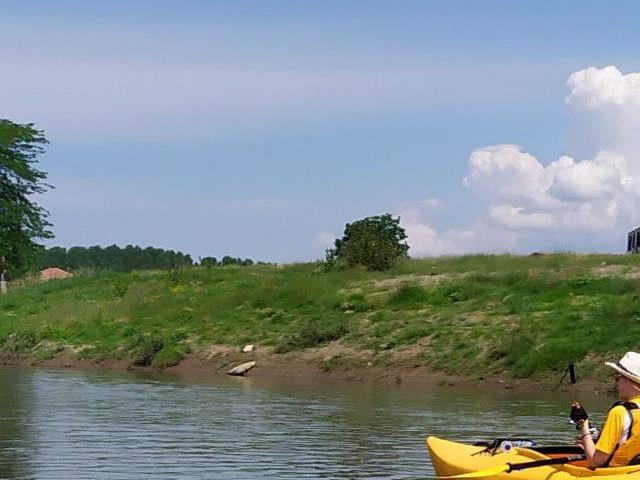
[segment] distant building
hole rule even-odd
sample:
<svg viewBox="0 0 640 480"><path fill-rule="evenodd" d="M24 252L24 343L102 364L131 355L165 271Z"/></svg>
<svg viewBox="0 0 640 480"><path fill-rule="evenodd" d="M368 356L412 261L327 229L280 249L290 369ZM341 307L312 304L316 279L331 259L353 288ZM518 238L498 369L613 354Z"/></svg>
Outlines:
<svg viewBox="0 0 640 480"><path fill-rule="evenodd" d="M40 272L40 276L41 280L61 279L66 278L72 276L72 274L63 270L59 268L48 268Z"/></svg>
<svg viewBox="0 0 640 480"><path fill-rule="evenodd" d="M628 238L627 253L640 253L640 227L638 227L628 233Z"/></svg>

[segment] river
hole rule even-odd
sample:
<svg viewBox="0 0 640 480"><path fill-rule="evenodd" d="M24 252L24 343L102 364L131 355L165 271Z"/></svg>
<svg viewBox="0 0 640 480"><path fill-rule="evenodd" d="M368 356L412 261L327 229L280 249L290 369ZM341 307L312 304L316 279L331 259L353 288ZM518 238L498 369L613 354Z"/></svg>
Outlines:
<svg viewBox="0 0 640 480"><path fill-rule="evenodd" d="M418 386L310 380L212 377L208 379L187 380L174 377L30 369L3 367L0 371L0 478L5 479L414 479L433 478L433 471L423 443L427 434L462 440L472 440L527 436L545 444L567 443L574 433L566 418L570 398L568 392L515 392L507 389ZM600 421L612 398L591 394L581 399L599 415L592 415Z"/></svg>

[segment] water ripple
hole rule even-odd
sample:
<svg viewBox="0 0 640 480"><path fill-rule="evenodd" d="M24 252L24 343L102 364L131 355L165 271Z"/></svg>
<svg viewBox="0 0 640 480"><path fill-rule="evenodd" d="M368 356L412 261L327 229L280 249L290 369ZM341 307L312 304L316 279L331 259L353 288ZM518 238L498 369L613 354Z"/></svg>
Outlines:
<svg viewBox="0 0 640 480"><path fill-rule="evenodd" d="M441 389L414 391L360 385L254 386L249 382L197 385L100 374L0 369L0 416L4 430L0 434L0 477L8 479L262 479L416 479L434 476L423 445L427 433L468 441L520 435L524 432L544 443L566 443L573 434L562 415L567 402L554 396L538 400L504 393L473 391L463 392Z"/></svg>

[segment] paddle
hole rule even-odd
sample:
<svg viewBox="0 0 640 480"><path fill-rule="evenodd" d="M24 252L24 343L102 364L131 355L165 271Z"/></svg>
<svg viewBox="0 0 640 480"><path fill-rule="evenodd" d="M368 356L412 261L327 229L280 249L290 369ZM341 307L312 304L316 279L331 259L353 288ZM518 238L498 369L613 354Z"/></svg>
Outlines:
<svg viewBox="0 0 640 480"><path fill-rule="evenodd" d="M568 370L569 372L571 389L572 395L572 399L573 403L576 403L576 377L575 372L574 365L571 361L568 366Z"/></svg>
<svg viewBox="0 0 640 480"><path fill-rule="evenodd" d="M566 457L553 458L513 464L508 462L506 464L472 472L449 476L442 476L437 478L444 479L453 479L476 478L489 477L503 473L509 473L513 471L517 471L532 468L551 465L557 465L569 463L575 461L584 459L585 455L574 455Z"/></svg>

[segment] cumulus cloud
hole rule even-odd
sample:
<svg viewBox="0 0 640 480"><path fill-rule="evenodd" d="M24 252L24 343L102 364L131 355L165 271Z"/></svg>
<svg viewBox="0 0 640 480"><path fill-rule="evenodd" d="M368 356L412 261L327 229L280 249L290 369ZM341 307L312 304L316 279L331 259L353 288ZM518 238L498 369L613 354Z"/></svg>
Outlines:
<svg viewBox="0 0 640 480"><path fill-rule="evenodd" d="M619 69L613 66L601 68L588 68L571 74L567 83L570 91L566 101L572 120L569 131L573 149L584 157L592 157L602 150L614 151L626 157L629 169L635 174L640 174L640 136L636 133L640 128L640 73L623 74Z"/></svg>
<svg viewBox="0 0 640 480"><path fill-rule="evenodd" d="M491 217L500 223L510 228L535 227L549 227L554 225L554 217L547 213L523 213L523 207L508 205L499 205L491 208Z"/></svg>
<svg viewBox="0 0 640 480"><path fill-rule="evenodd" d="M637 132L640 127L640 73L623 74L615 66L602 68L590 68L573 73L568 79L569 93L565 101L573 114L574 129L588 146L581 151L594 151L589 158L565 155L546 165L519 145L501 144L476 149L469 156L467 173L462 182L483 206L484 213L474 226L438 233L424 216L420 219L415 210L409 210L406 225L410 241L418 245L417 254L464 253L463 246L470 241L479 242L478 249L487 252L496 248L481 248L485 235L509 250L518 251L550 249L559 244L577 250L585 249L622 250L625 244L625 234L640 218L636 207L640 201L640 143Z"/></svg>
<svg viewBox="0 0 640 480"><path fill-rule="evenodd" d="M512 229L557 229L562 230L578 228L588 231L595 231L613 227L622 222L632 220L621 217L619 206L631 200L624 185L632 179L627 172L627 163L624 157L610 152L600 152L595 159L578 161L565 155L545 166L530 154L522 151L521 147L508 145L491 147L477 150L470 155L469 172L464 184L482 197L488 204L490 216L495 222Z"/></svg>
<svg viewBox="0 0 640 480"><path fill-rule="evenodd" d="M475 150L470 156L468 174L463 180L463 185L472 189L484 196L491 196L497 193L501 195L527 195L534 196L540 191L541 185L544 181L544 168L534 156L521 151L521 147L514 145L496 145ZM495 191L496 186L500 189Z"/></svg>
<svg viewBox="0 0 640 480"><path fill-rule="evenodd" d="M626 109L640 107L640 73L624 74L614 66L608 66L600 69L593 67L578 71L571 74L567 83L572 90L566 100L567 104L577 104L582 107L597 108L614 105Z"/></svg>
<svg viewBox="0 0 640 480"><path fill-rule="evenodd" d="M549 189L551 194L563 200L574 200L581 201L605 199L611 199L619 192L625 178L625 159L617 155L603 152L596 159L577 162L568 157L562 157L555 166L551 185Z"/></svg>
<svg viewBox="0 0 640 480"><path fill-rule="evenodd" d="M450 229L438 231L427 218L433 213L433 205L437 204L438 208L445 208L441 200L433 198L426 201L406 204L399 214L401 218L401 225L406 231L410 248L409 254L413 257L457 255L484 252L488 251L498 253L507 251L516 241L518 234L497 226L489 226L480 222L468 228Z"/></svg>

